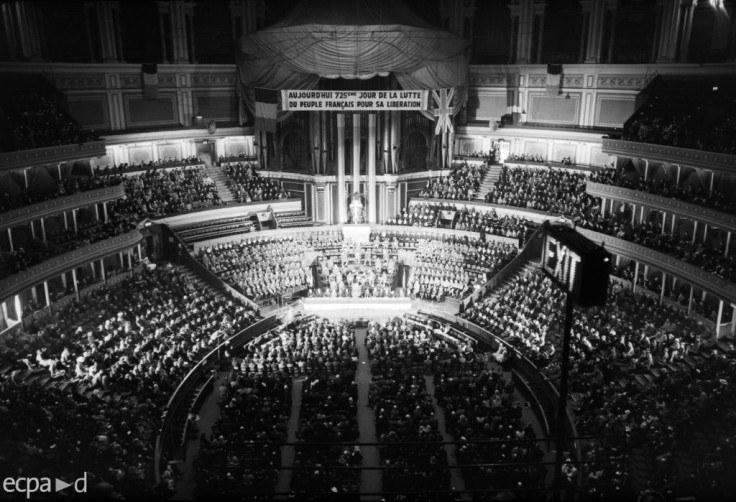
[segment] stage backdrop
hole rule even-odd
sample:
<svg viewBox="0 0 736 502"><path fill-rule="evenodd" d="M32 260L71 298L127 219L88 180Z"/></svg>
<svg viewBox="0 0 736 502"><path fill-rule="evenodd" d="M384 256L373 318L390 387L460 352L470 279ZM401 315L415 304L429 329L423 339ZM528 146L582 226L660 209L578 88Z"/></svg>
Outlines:
<svg viewBox="0 0 736 502"><path fill-rule="evenodd" d="M456 114L466 101L469 52L470 43L461 37L435 28L422 20L401 4L386 0L367 2L359 0L310 0L302 2L282 21L270 28L241 37L238 41L236 55L238 67L238 88L250 113L254 114L254 88L261 88L277 90L288 89L302 90L315 89L320 78L369 79L373 77L394 74L403 90L456 89L452 105Z"/></svg>

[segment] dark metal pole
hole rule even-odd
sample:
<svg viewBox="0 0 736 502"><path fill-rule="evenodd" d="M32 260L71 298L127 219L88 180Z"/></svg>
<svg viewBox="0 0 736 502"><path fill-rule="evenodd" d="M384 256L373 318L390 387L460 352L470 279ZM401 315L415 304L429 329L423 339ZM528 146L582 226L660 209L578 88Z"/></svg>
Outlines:
<svg viewBox="0 0 736 502"><path fill-rule="evenodd" d="M562 471L563 459L563 454L565 447L567 399L568 389L569 358L570 346L571 328L573 313L573 302L571 292L566 292L566 302L564 328L560 379L559 388L559 395L557 411L557 420L556 422L557 432L554 489L554 498L555 502L561 501L561 491L563 483L563 475Z"/></svg>

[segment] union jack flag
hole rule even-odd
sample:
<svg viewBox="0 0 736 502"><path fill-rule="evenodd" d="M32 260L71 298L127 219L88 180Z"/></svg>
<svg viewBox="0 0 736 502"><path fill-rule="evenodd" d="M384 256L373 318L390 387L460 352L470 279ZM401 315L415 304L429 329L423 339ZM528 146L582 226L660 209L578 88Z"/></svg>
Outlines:
<svg viewBox="0 0 736 502"><path fill-rule="evenodd" d="M432 93L436 106L433 113L437 120L435 131L435 135L445 132L453 133L454 131L452 120L452 111L453 113L452 101L454 94L454 88L447 89L433 90Z"/></svg>

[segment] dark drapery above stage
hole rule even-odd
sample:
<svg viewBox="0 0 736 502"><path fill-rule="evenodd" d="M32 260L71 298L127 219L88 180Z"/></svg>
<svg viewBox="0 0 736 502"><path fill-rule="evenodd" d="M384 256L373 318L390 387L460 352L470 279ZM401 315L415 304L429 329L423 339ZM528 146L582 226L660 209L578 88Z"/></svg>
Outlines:
<svg viewBox="0 0 736 502"><path fill-rule="evenodd" d="M241 37L237 44L237 57L239 87L250 113L253 114L253 88L286 89L312 89L317 87L320 78L366 79L393 74L403 89L409 90L455 88L454 108L456 113L466 101L469 42L459 36L430 26L402 5L392 1L332 0L308 0L303 2L286 18L272 27Z"/></svg>

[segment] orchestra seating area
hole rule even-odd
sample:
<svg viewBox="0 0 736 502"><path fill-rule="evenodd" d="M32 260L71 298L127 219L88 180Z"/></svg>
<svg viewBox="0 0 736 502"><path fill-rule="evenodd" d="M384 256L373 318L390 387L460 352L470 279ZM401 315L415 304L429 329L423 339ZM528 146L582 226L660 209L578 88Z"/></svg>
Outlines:
<svg viewBox="0 0 736 502"><path fill-rule="evenodd" d="M103 286L90 292L80 303L74 302L58 313L52 322L37 331L3 339L0 366L3 406L1 412L8 429L3 435L3 463L9 471L49 473L72 480L82 472L88 472L90 486L103 482L110 484L112 492L129 499L150 498L155 491L151 468L155 438L159 431L162 411L179 382L207 350L230 335L250 325L255 319L254 312L207 289L196 287L177 269L162 265L152 270L143 269L111 288Z"/></svg>
<svg viewBox="0 0 736 502"><path fill-rule="evenodd" d="M709 426L733 416L736 410L726 397L734 393L728 382L736 375L736 354L732 344L716 342L714 335L678 310L659 303L657 299L631 294L629 290L613 285L606 306L577 312L572 326L571 387L579 435L624 435L633 442L637 458L631 473L644 485L648 479L665 480L665 484L673 490L687 490L689 484L698 483L697 490L707 491L715 480L703 472L697 481L692 478L692 467L705 464L708 459L699 452L717 446L707 442ZM562 294L540 271L525 270L489 296L470 306L463 315L511 344L532 360L551 381L558 382L564 300Z"/></svg>

